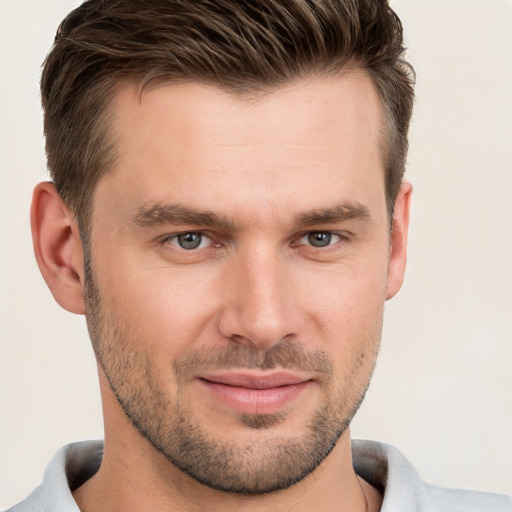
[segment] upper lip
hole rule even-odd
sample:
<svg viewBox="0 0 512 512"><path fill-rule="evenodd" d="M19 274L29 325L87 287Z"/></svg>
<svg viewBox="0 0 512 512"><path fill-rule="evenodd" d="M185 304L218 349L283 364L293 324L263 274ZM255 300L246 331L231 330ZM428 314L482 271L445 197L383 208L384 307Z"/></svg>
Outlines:
<svg viewBox="0 0 512 512"><path fill-rule="evenodd" d="M310 378L289 372L280 371L271 373L261 374L257 374L245 372L231 372L219 374L202 375L198 378L211 382L236 387L241 387L249 389L269 389L284 386L297 384L311 380Z"/></svg>

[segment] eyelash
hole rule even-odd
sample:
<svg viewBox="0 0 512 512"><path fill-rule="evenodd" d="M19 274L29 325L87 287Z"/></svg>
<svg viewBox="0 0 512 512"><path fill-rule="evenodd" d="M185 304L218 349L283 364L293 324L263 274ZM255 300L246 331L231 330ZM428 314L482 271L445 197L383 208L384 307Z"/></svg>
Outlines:
<svg viewBox="0 0 512 512"><path fill-rule="evenodd" d="M328 241L327 245L323 246L316 246L312 244L314 243L303 244L318 250L327 248L338 243L343 240L343 236L339 233L330 231L323 231L311 231L306 233L299 237L299 240L308 239L309 242L311 242L310 237L318 236L323 237L328 236ZM331 243L333 237L336 237L338 239L333 243Z"/></svg>
<svg viewBox="0 0 512 512"><path fill-rule="evenodd" d="M221 243L215 243L212 237L205 232L197 231L186 231L167 235L161 240L161 245L168 244L172 245L181 251L190 252L208 248L213 243L214 246L220 247ZM317 230L303 233L296 237L295 240L301 241L315 235L326 235L331 238L326 246L316 246L312 244L304 243L297 243L293 240L290 244L291 247L296 247L300 245L304 245L314 250L325 250L341 242L349 240L350 235L345 232L341 232L325 230ZM192 235L201 237L198 247L192 247L188 249L180 245L178 241L180 237L187 235ZM200 246L209 240L211 242L206 246L202 247ZM332 243L332 237L338 238Z"/></svg>
<svg viewBox="0 0 512 512"><path fill-rule="evenodd" d="M187 252L191 252L194 250L199 250L207 247L201 247L206 240L205 239L213 241L211 237L207 234L203 232L197 231L186 231L183 232L167 235L162 240L162 244L170 244L174 246L179 250L182 250ZM178 238L187 235L197 235L201 237L201 240L199 246L195 248L187 249L179 245Z"/></svg>

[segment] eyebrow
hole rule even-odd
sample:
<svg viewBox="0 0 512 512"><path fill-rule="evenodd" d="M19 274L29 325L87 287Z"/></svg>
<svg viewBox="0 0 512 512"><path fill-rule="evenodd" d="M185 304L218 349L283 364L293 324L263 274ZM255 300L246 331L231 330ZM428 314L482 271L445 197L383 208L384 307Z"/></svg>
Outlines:
<svg viewBox="0 0 512 512"><path fill-rule="evenodd" d="M314 225L336 223L354 219L369 220L371 216L368 208L362 204L357 202L355 203L344 203L331 208L323 209L318 209L296 215L294 222L295 226L299 228L309 227Z"/></svg>
<svg viewBox="0 0 512 512"><path fill-rule="evenodd" d="M130 221L136 225L142 227L152 227L169 224L179 225L180 224L216 228L234 231L237 226L223 214L214 212L191 209L179 204L150 204L140 207ZM317 209L297 214L293 220L293 225L297 228L303 228L323 224L336 223L354 219L369 220L370 212L368 208L360 203L344 203L333 207L324 209Z"/></svg>
<svg viewBox="0 0 512 512"><path fill-rule="evenodd" d="M138 209L138 210L132 218L132 223L142 227L151 227L168 224L177 224L192 225L221 228L233 230L234 224L222 214L206 211L200 211L191 209L178 204L171 204L167 205L157 204L152 205L146 205Z"/></svg>

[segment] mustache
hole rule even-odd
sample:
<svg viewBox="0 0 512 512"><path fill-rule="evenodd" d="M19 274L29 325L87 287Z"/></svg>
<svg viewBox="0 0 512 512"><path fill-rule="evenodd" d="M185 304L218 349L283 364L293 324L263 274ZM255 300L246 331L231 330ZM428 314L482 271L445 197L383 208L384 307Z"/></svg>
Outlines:
<svg viewBox="0 0 512 512"><path fill-rule="evenodd" d="M196 373L205 369L250 369L269 370L277 368L320 374L325 378L330 378L333 373L333 365L328 355L320 350L307 350L302 346L288 343L278 344L265 351L257 350L245 345L234 344L221 348L214 348L210 347L203 350L196 350L185 353L174 361L174 370L177 377L181 377Z"/></svg>

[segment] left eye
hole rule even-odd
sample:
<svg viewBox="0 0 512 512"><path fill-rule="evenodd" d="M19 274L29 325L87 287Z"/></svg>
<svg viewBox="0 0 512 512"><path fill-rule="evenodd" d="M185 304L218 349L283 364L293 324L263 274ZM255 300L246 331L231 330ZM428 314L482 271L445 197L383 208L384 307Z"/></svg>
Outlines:
<svg viewBox="0 0 512 512"><path fill-rule="evenodd" d="M322 231L316 232L311 232L301 237L301 243L312 246L316 248L321 248L326 247L335 243L341 240L340 236L334 233Z"/></svg>
<svg viewBox="0 0 512 512"><path fill-rule="evenodd" d="M168 238L168 241L173 245L185 250L191 250L200 249L206 247L210 243L210 239L202 233L196 232L186 232L184 233L178 234Z"/></svg>

